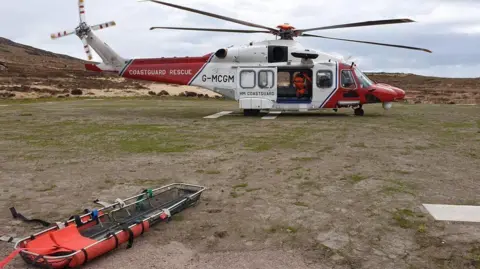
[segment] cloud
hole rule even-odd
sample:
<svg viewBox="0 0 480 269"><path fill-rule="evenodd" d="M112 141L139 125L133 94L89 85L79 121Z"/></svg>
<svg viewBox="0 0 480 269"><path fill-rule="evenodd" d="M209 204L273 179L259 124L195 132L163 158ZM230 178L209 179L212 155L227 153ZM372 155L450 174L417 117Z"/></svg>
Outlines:
<svg viewBox="0 0 480 269"><path fill-rule="evenodd" d="M475 0L421 0L367 0L359 1L337 0L298 0L294 1L278 0L254 1L250 0L178 0L171 2L271 27L287 22L298 28L307 28L369 20L397 18L412 18L416 23L318 31L311 34L415 46L431 49L433 54L415 51L315 38L297 38L304 46L328 53L338 53L347 58L357 59L361 68L371 71L409 72L427 75L465 77L479 77L480 52L477 47L480 34L480 2ZM149 2L139 3L134 0L86 0L86 14L88 23L92 25L114 20L118 23L115 28L94 32L125 58L145 57L193 56L203 55L222 47L275 38L267 34L238 34L163 30L149 31L150 26L162 26L249 29L249 27ZM42 1L19 0L2 3L0 14L1 36L36 47L85 59L81 41L72 36L53 41L49 39L50 33L72 29L78 24L78 13L76 0L60 1Z"/></svg>

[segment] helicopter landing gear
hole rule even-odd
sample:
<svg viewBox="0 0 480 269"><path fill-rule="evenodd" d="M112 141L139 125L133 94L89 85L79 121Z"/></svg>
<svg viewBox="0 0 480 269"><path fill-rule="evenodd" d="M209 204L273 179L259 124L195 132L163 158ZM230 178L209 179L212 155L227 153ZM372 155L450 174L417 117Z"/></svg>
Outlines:
<svg viewBox="0 0 480 269"><path fill-rule="evenodd" d="M354 112L355 116L364 116L364 109L363 111L362 106L359 107L354 109Z"/></svg>
<svg viewBox="0 0 480 269"><path fill-rule="evenodd" d="M260 112L260 110L256 109L245 109L243 110L244 116L257 116Z"/></svg>

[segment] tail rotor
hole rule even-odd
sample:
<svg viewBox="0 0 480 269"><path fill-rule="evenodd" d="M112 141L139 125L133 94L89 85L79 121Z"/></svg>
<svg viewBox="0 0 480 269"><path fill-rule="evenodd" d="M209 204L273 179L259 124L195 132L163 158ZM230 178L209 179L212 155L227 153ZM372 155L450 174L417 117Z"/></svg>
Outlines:
<svg viewBox="0 0 480 269"><path fill-rule="evenodd" d="M78 0L79 15L80 23L82 23L86 21L85 14L85 5L84 0Z"/></svg>
<svg viewBox="0 0 480 269"><path fill-rule="evenodd" d="M113 21L112 21L96 25L90 27L86 22L85 11L85 0L78 0L79 24L74 30L65 31L51 34L51 39L55 40L56 39L74 34L78 36L82 42L84 47L84 50L87 56L88 60L92 60L93 58L91 51L91 46L88 41L88 37L92 30L94 31L103 29L115 26L117 24Z"/></svg>
<svg viewBox="0 0 480 269"><path fill-rule="evenodd" d="M75 30L71 31L65 31L56 33L52 33L51 35L51 39L55 39L66 36L70 35L75 34Z"/></svg>
<svg viewBox="0 0 480 269"><path fill-rule="evenodd" d="M81 39L83 44L84 44L84 49L87 56L89 60L92 60L93 58L90 48L86 39L87 38L83 38Z"/></svg>
<svg viewBox="0 0 480 269"><path fill-rule="evenodd" d="M93 30L98 30L106 28L115 26L117 24L113 21L110 22L96 25L95 25L90 28Z"/></svg>

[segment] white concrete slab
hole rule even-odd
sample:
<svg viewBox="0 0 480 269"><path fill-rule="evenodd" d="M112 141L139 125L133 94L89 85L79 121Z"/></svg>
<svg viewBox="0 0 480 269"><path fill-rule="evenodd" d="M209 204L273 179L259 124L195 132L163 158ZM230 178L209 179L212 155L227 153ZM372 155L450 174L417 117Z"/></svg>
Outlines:
<svg viewBox="0 0 480 269"><path fill-rule="evenodd" d="M269 113L269 114L263 117L262 118L262 119L267 120L272 120L277 118L281 113L281 111L272 111L270 112Z"/></svg>
<svg viewBox="0 0 480 269"><path fill-rule="evenodd" d="M209 116L203 117L206 119L214 119L230 114L234 112L232 111L223 111Z"/></svg>
<svg viewBox="0 0 480 269"><path fill-rule="evenodd" d="M435 204L422 204L427 210L436 220L447 221L473 222L480 222L480 206L453 205Z"/></svg>

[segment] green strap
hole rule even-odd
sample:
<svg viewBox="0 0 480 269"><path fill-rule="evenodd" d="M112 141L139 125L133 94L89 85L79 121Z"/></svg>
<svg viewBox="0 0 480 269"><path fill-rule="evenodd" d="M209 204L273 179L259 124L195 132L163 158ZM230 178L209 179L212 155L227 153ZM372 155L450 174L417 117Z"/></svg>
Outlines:
<svg viewBox="0 0 480 269"><path fill-rule="evenodd" d="M152 189L148 189L143 192L144 193L146 193L148 197L148 198L152 198L153 197L153 193ZM136 206L137 210L139 210L143 209L143 203L141 206L139 202ZM143 198L144 200L144 196L143 194L137 198L137 202L142 200Z"/></svg>

